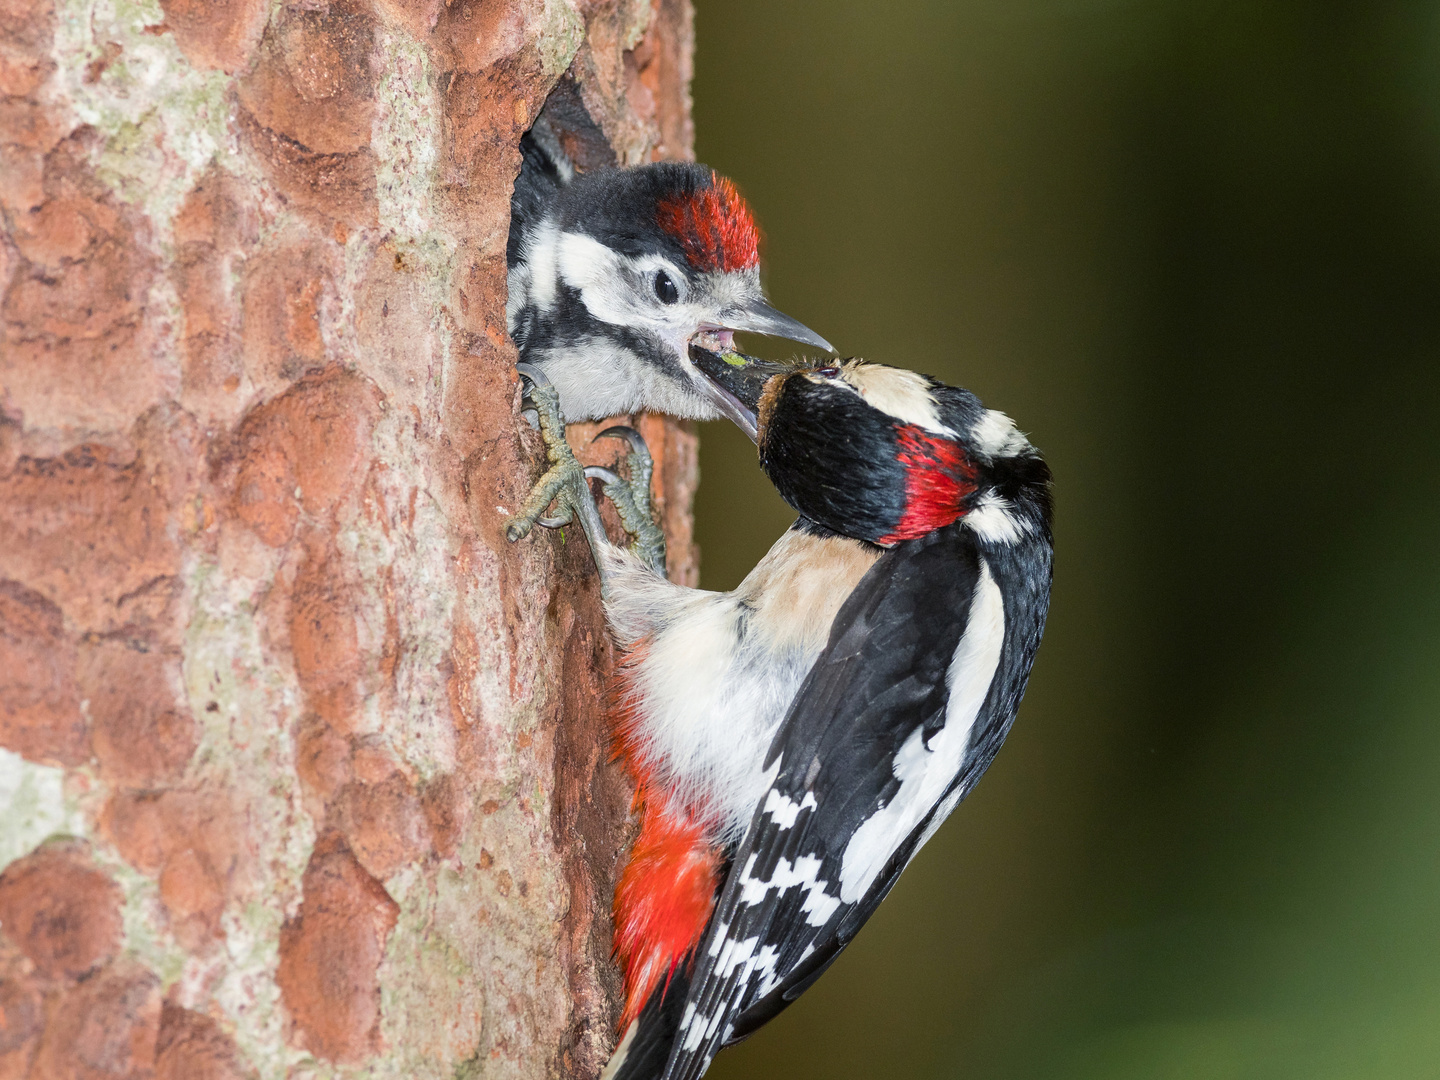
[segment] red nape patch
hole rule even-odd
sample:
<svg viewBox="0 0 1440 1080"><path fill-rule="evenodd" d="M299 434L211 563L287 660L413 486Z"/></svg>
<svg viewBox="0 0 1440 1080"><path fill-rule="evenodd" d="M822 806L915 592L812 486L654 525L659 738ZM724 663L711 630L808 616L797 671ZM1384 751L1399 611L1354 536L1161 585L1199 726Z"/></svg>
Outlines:
<svg viewBox="0 0 1440 1080"><path fill-rule="evenodd" d="M898 461L905 467L906 503L900 520L892 532L877 541L884 546L919 537L956 520L963 511L963 501L976 490L974 469L958 443L953 440L930 434L917 425L905 424L896 427Z"/></svg>
<svg viewBox="0 0 1440 1080"><path fill-rule="evenodd" d="M659 799L647 797L643 783L636 797L644 800L641 830L617 886L613 906L615 950L623 966L626 1000L619 1027L622 1031L641 1013L647 1000L698 944L712 913L721 863L719 851L708 842L703 827L671 815Z"/></svg>
<svg viewBox="0 0 1440 1080"><path fill-rule="evenodd" d="M660 226L681 244L692 267L703 272L723 271L727 273L758 266L759 230L748 207L731 181L712 172L712 184L691 194L662 200L658 206L658 219Z"/></svg>

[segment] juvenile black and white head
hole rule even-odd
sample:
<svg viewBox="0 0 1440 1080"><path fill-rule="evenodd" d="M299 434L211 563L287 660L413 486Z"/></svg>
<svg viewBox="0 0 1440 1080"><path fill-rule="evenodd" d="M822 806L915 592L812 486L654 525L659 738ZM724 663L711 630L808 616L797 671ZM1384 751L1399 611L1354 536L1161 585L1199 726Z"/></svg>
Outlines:
<svg viewBox="0 0 1440 1080"><path fill-rule="evenodd" d="M693 341L726 350L735 331L783 337L828 350L830 345L804 325L772 308L765 298L759 278L759 233L749 209L730 182L702 165L668 162L627 169L608 168L567 177L556 171L552 197L539 206L533 199L514 219L510 246L508 324L524 360L540 367L557 389L566 420L593 419L645 409L693 419L733 415L734 403L694 369L688 349Z"/></svg>
<svg viewBox="0 0 1440 1080"><path fill-rule="evenodd" d="M1007 544L1049 529L1049 471L1039 453L1004 414L984 407L974 394L915 372L852 359L808 365L776 365L734 353L716 353L696 346L691 354L698 367L729 398L742 426L758 444L762 466L784 499L807 519L826 530L886 547L923 535L961 519L984 541Z"/></svg>

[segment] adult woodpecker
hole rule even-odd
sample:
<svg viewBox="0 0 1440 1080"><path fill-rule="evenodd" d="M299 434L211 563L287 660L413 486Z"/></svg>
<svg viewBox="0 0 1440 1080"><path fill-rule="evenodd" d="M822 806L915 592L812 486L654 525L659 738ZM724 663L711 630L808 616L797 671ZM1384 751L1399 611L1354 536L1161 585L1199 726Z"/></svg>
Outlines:
<svg viewBox="0 0 1440 1080"><path fill-rule="evenodd" d="M986 770L1011 725L1043 630L1051 577L1049 472L1041 457L1003 414L986 409L972 394L911 372L857 361L802 367L772 365L696 347L695 365L750 418L765 472L801 517L733 593L715 593L674 586L607 540L590 505L587 529L599 565L608 620L626 655L620 670L618 741L638 784L642 826L616 892L614 933L627 984L621 1041L604 1076L618 1080L695 1080L721 1046L743 1038L783 1009L820 976L884 898L907 863ZM601 470L607 493L631 502L642 493Z"/></svg>
<svg viewBox="0 0 1440 1080"><path fill-rule="evenodd" d="M759 232L749 208L730 181L704 166L679 161L577 172L544 114L522 140L522 168L516 182L507 250L508 278L507 323L523 363L540 370L558 396L561 421L588 420L645 410L686 418L711 419L725 414L743 426L750 421L731 399L697 371L688 352L693 341L727 350L736 331L778 336L831 351L825 339L767 303L759 277ZM575 484L580 469L563 439L563 422L542 427L551 466L507 528L512 541L526 534L563 487ZM663 567L663 535L652 523L636 539L650 564Z"/></svg>

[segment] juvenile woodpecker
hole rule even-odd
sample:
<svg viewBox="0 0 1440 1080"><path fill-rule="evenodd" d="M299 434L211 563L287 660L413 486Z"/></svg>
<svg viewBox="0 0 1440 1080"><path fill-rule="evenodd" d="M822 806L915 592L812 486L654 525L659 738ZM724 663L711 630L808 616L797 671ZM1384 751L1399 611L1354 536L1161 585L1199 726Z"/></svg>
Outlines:
<svg viewBox="0 0 1440 1080"><path fill-rule="evenodd" d="M767 303L759 279L759 232L749 209L731 182L705 166L677 161L578 173L543 119L522 140L522 168L515 187L507 252L508 280L507 322L523 361L540 368L556 389L565 420L586 420L647 410L685 418L710 419L726 413L737 419L728 400L695 371L687 348L698 336L723 346L735 330L777 336L830 350L823 338Z"/></svg>
<svg viewBox="0 0 1440 1080"><path fill-rule="evenodd" d="M559 398L560 422L541 425L550 467L507 528L512 540L524 536L538 520L550 525L566 520L566 511L545 520L541 515L563 487L576 484L580 469L563 438L563 421L588 420L645 410L686 418L709 419L727 415L743 427L754 421L696 369L688 352L693 341L728 350L735 331L780 336L830 351L826 340L766 302L759 276L759 232L749 208L730 181L704 166L679 161L577 172L543 116L522 140L522 167L514 191L507 253L508 275L507 325L523 363L541 371ZM653 567L664 568L664 537L654 524L641 522L636 548Z"/></svg>
<svg viewBox="0 0 1440 1080"><path fill-rule="evenodd" d="M694 348L696 366L753 421L763 469L801 517L733 593L706 592L673 585L607 540L595 516L589 526L610 625L626 653L619 675L617 728L622 754L636 777L642 825L614 897L615 940L627 987L621 1041L604 1075L615 1080L695 1080L719 1048L752 1033L807 989L854 936L922 845L979 779L1009 731L1043 630L1051 578L1049 471L1040 456L1004 414L986 409L972 394L911 372L852 360L823 366L784 367ZM620 479L597 469L609 495L637 497Z"/></svg>

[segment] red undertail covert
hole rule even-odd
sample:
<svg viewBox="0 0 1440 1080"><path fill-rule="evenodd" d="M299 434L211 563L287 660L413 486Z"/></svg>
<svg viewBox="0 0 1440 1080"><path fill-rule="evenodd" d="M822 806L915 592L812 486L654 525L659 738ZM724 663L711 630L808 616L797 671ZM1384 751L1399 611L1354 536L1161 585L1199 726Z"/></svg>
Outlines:
<svg viewBox="0 0 1440 1080"><path fill-rule="evenodd" d="M650 771L633 737L636 729L635 696L629 692L629 682L646 652L644 639L631 648L616 669L610 706L618 751L638 783L633 806L641 812L641 827L616 888L613 907L615 951L624 971L625 1005L619 1027L623 1030L641 1013L647 1000L690 954L698 944L712 913L721 867L720 855L702 824L668 807L662 794L651 794Z"/></svg>
<svg viewBox="0 0 1440 1080"><path fill-rule="evenodd" d="M622 1030L639 1015L647 1001L697 946L712 913L720 869L719 853L698 824L670 812L662 798L649 797L643 785L636 796L643 801L641 829L616 889L614 906L615 948L624 969L625 1005L620 1024Z"/></svg>

